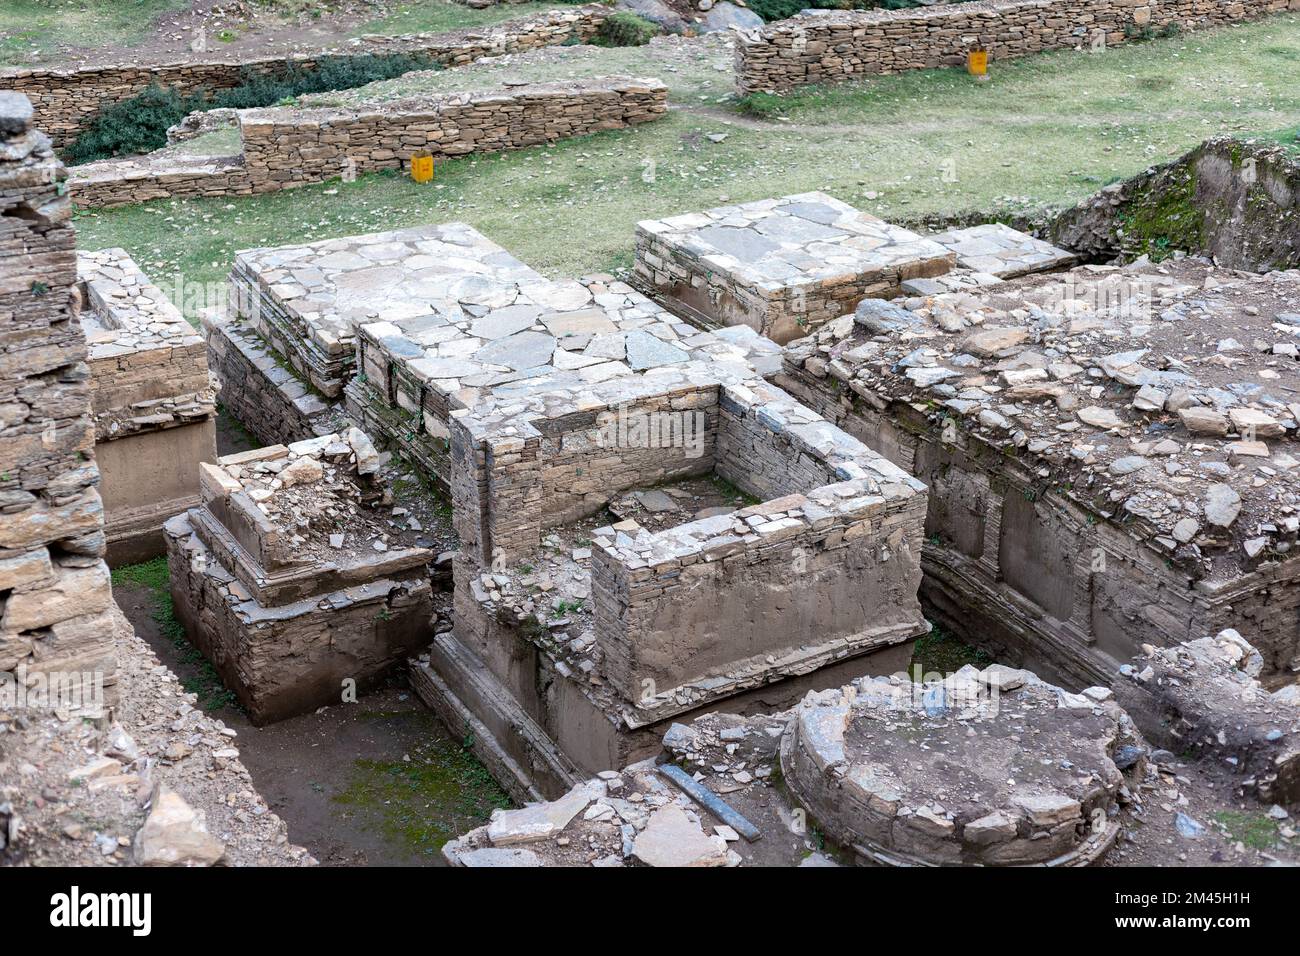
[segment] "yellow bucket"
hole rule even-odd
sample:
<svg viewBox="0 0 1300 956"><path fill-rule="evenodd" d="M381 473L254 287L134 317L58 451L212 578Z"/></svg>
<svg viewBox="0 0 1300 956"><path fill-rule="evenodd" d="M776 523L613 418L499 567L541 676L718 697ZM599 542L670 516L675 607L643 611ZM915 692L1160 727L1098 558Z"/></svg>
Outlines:
<svg viewBox="0 0 1300 956"><path fill-rule="evenodd" d="M426 152L412 155L410 162L410 176L416 183L425 183L434 179L434 162L432 154Z"/></svg>

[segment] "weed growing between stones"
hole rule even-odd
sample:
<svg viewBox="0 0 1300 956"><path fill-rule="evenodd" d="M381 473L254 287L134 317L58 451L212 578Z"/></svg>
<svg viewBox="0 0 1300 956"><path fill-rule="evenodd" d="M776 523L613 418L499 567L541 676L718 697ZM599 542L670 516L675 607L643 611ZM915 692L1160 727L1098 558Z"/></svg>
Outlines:
<svg viewBox="0 0 1300 956"><path fill-rule="evenodd" d="M994 662L993 658L984 651L961 641L936 624L932 624L932 629L930 633L917 639L913 647L913 655L910 667L914 674L918 670L923 674L939 673L945 675L953 673L968 663L981 670Z"/></svg>

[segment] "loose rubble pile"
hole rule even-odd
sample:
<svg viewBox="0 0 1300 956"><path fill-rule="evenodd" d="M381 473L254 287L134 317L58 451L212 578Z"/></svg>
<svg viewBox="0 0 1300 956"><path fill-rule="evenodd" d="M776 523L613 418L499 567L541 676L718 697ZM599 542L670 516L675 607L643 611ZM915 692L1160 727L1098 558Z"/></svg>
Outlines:
<svg viewBox="0 0 1300 956"><path fill-rule="evenodd" d="M115 565L143 560L163 552L162 523L198 502L198 463L215 459L216 399L203 340L159 288L150 281L122 248L78 253L78 292L80 319L87 338L98 459L101 471L110 561Z"/></svg>
<svg viewBox="0 0 1300 956"><path fill-rule="evenodd" d="M306 850L289 842L285 825L257 792L241 759L236 731L208 717L114 607L107 635L113 638L120 665L120 699L110 720L88 721L78 714L34 714L0 708L0 817L8 821L8 833L0 826L0 862L19 865L60 866L196 866L221 865L296 866L316 863Z"/></svg>
<svg viewBox="0 0 1300 956"><path fill-rule="evenodd" d="M966 291L916 294L894 302L871 300L788 349L781 383L831 417L854 419L866 441L882 441L881 427L917 436L927 450L909 452L913 466L952 514L943 519L937 544L985 562L993 560L984 543L988 509L972 494L992 499L985 475L1011 476L1025 501L1001 494L1002 542L992 541L1004 570L1020 556L1007 551L1007 527L1022 540L1049 532L1058 543L1028 544L1023 585L1010 580L1061 621L1079 618L1092 599L1078 595L1080 585L1113 586L1140 560L1200 593L1179 599L1126 598L1125 627L1155 627L1175 634L1191 616L1195 630L1246 616L1272 673L1300 666L1300 647L1286 614L1298 604L1291 553L1300 530L1296 435L1300 314L1294 312L1300 273L1246 274L1217 269L1205 260L1186 258L1157 265L1083 266L1059 276L1036 276ZM1043 508L1077 508L1078 518L1044 519ZM1106 647L1117 665L1137 645ZM1272 600L1255 606L1248 595L1273 586ZM1124 539L1139 541L1154 557L1136 558ZM1066 527L1036 533L1033 524L1061 520Z"/></svg>
<svg viewBox="0 0 1300 956"><path fill-rule="evenodd" d="M810 693L793 710L753 716L714 713L669 728L662 741L661 765L653 758L581 782L557 800L495 813L490 823L443 847L449 862L462 866L638 866L837 865L854 862L887 865L1085 865L1096 862L1116 843L1121 809L1141 804L1135 791L1149 779L1145 747L1128 717L1104 687L1073 694L1043 682L1030 672L994 665L981 671L968 667L947 678L914 683L903 675L860 679L842 688Z"/></svg>
<svg viewBox="0 0 1300 956"><path fill-rule="evenodd" d="M935 242L866 214L824 193L812 192L637 223L635 279L648 291L712 325L745 325L781 344L846 312L864 297L892 297L903 280L944 274L953 266L953 255Z"/></svg>
<svg viewBox="0 0 1300 956"><path fill-rule="evenodd" d="M202 504L167 523L169 568L177 612L194 644L207 656L258 724L340 701L347 688L365 689L397 662L428 642L432 613L430 569L435 552L419 544L425 527L406 505L395 504L390 490L378 474L386 459L359 430L227 456L201 468Z"/></svg>
<svg viewBox="0 0 1300 956"><path fill-rule="evenodd" d="M1300 683L1290 683L1271 694L1258 683L1264 662L1258 651L1235 630L1227 629L1220 634L1164 648L1147 645L1133 663L1122 665L1115 687L1117 697L1153 743L1168 751L1209 761L1239 777L1239 789L1269 803L1293 804L1300 801Z"/></svg>

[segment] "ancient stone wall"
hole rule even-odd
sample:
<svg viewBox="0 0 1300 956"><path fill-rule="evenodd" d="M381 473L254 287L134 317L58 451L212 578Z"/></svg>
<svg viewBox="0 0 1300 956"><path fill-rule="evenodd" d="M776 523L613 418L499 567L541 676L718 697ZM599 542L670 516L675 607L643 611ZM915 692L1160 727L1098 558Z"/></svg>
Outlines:
<svg viewBox="0 0 1300 956"><path fill-rule="evenodd" d="M1290 560L1231 580L1190 582L1158 554L1064 495L1041 490L1036 475L997 448L959 430L950 443L925 428L924 419L904 403L891 403L884 409L809 372L797 361L789 361L775 381L814 409L924 481L930 487L922 591L932 617L949 630L991 649L1003 660L1026 664L1076 688L1110 680L1116 668L1144 643L1162 645L1232 626L1247 627L1274 675L1295 667L1294 622L1300 606L1300 561Z"/></svg>
<svg viewBox="0 0 1300 956"><path fill-rule="evenodd" d="M104 563L105 537L96 463L86 342L74 308L76 261L70 204L63 187L64 171L45 136L34 128L32 108L22 95L0 92L0 316L0 671L7 682L18 669L29 684L36 673L63 672L101 683L110 699L116 671L108 569Z"/></svg>
<svg viewBox="0 0 1300 956"><path fill-rule="evenodd" d="M1105 188L1054 218L1046 227L1053 240L1094 259L1122 257L1128 261L1144 254L1179 250L1212 255L1221 266L1254 271L1300 267L1300 164L1289 150L1275 143L1246 142L1230 137L1216 137L1202 143L1182 157Z"/></svg>
<svg viewBox="0 0 1300 956"><path fill-rule="evenodd" d="M51 69L11 69L0 72L0 87L17 90L30 98L36 112L36 120L60 148L73 140L83 127L105 108L138 94L152 84L173 88L186 95L232 88L245 82L247 75L271 74L282 68L287 59L281 56L241 62L233 60L146 65L134 64L65 70ZM513 53L593 37L609 13L604 6L592 4L493 26L440 34L423 34L387 37L367 35L341 52L329 50L291 59L298 68L313 69L323 58L391 54L416 54L445 66L459 66L483 57Z"/></svg>
<svg viewBox="0 0 1300 956"><path fill-rule="evenodd" d="M811 84L839 82L861 76L962 64L969 49L983 46L993 61L1054 49L1109 46L1174 29L1185 30L1219 26L1300 8L1300 0L1168 0L1158 3L1141 0L986 0L979 2L910 9L820 13L790 18L738 36L736 51L737 86L741 93L777 92Z"/></svg>
<svg viewBox="0 0 1300 956"><path fill-rule="evenodd" d="M216 459L215 427L216 405L203 339L121 248L79 253L78 288L82 323L88 341L98 462L103 476L102 488L110 563L115 566L147 559L163 552L162 526L165 520L198 503L198 463Z"/></svg>
<svg viewBox="0 0 1300 956"><path fill-rule="evenodd" d="M231 416L265 444L296 441L329 434L338 423L330 413L332 407L288 370L286 360L272 349L248 324L237 320L221 321L206 315L202 321L210 366L221 385L219 400Z"/></svg>
<svg viewBox="0 0 1300 956"><path fill-rule="evenodd" d="M84 207L114 206L165 197L204 197L260 193L378 170L407 168L412 153L429 152L438 160L475 153L517 149L655 120L666 113L667 90L659 81L611 77L605 79L419 98L363 109L301 109L288 107L242 110L238 112L243 154L220 157L199 157L164 153L102 161L75 168L70 181L74 204Z"/></svg>
<svg viewBox="0 0 1300 956"><path fill-rule="evenodd" d="M594 82L541 84L509 90L447 95L428 101L413 100L372 109L315 109L270 108L242 112L241 123L246 171L254 192L270 191L350 173L405 168L413 152L428 151L437 159L532 146L603 130L616 129L656 119L666 112L667 89L659 81L613 77Z"/></svg>
<svg viewBox="0 0 1300 956"><path fill-rule="evenodd" d="M527 422L516 435L475 435L466 418L451 418L452 490L455 524L464 549L484 564L516 557L538 546L543 531L598 512L619 491L704 474L713 471L717 426L718 385L706 384L635 395L636 382L623 401L582 412ZM691 433L698 441L669 443L625 441L617 433L620 421L642 425L685 413L701 415L702 427Z"/></svg>
<svg viewBox="0 0 1300 956"><path fill-rule="evenodd" d="M779 495L739 511L704 518L649 536L594 536L592 568L596 640L603 651L605 676L631 702L691 683L742 684L747 673L765 672L768 680L818 667L844 656L906 640L926 628L916 598L926 495L921 484L846 434L775 390L760 397L743 385L724 388L717 458L744 465L726 475L751 494Z"/></svg>

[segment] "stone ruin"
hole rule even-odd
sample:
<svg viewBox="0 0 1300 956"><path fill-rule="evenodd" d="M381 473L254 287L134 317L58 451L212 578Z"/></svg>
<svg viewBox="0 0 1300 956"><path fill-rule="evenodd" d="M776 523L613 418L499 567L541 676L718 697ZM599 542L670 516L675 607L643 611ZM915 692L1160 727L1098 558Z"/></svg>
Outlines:
<svg viewBox="0 0 1300 956"><path fill-rule="evenodd" d="M149 413L131 403L144 402L157 416L203 419L184 401L141 393L144 366L171 372L193 359L192 336L174 336L170 314L135 270L112 251L88 257L80 276L64 170L45 136L33 127L33 108L21 95L0 92L0 446L0 865L211 865L215 863L293 865L314 862L306 851L289 843L284 824L257 794L232 742L236 732L205 715L131 628L113 598L104 554L108 546L95 452L162 421L131 422ZM108 330L132 338L116 391L102 365L115 359L88 353L87 338ZM159 305L148 320L129 328L113 323L114 316L137 317L146 305ZM146 341L172 337L171 346Z"/></svg>
<svg viewBox="0 0 1300 956"><path fill-rule="evenodd" d="M270 722L340 701L347 682L363 691L392 666L426 646L432 609L429 563L437 556L417 543L421 527L377 474L384 460L364 433L353 427L345 433L228 455L199 467L202 503L166 523L171 583L177 614L194 644L210 659L255 723Z"/></svg>
<svg viewBox="0 0 1300 956"><path fill-rule="evenodd" d="M1270 694L1258 681L1265 665L1261 654L1234 629L1226 629L1220 634L1164 648L1145 646L1133 662L1122 665L1114 686L1117 700L1139 721L1150 743L1166 750L1213 760L1239 777L1239 791L1269 804L1293 804L1300 800L1300 742L1295 733L1300 712L1300 684L1292 683Z"/></svg>
<svg viewBox="0 0 1300 956"><path fill-rule="evenodd" d="M1294 685L1271 695L1296 668L1294 439L1295 273L1239 274L1196 260L1072 268L1073 255L997 225L923 239L811 193L682 219L678 244L704 261L752 278L771 266L778 311L713 315L706 331L610 276L549 281L465 225L451 224L242 254L231 277L238 317L207 324L215 368L230 406L260 411L266 447L197 466L199 503L168 521L165 534L178 617L258 723L317 708L412 656L411 684L524 806L447 846L453 863L714 865L805 860L809 817L847 862L1082 865L1101 858L1151 773L1141 735L1233 766L1242 795L1295 800ZM78 281L56 164L17 108L8 124L19 186L0 194L12 213L7 291L36 351L21 355L8 504L3 632L6 666L59 667L113 652L97 623L112 615L93 450L130 439L212 427L192 338L120 250L85 256ZM898 674L926 624L917 593L943 622L1064 685L1000 665L919 682ZM452 563L454 614L434 616L442 560L422 532L430 492L397 485L366 431L449 492L460 549ZM828 245L869 251L832 276L809 267ZM809 333L782 350L752 326ZM647 283L647 289L698 321L703 311ZM83 363L87 343L112 365L98 378ZM68 411L67 421L31 418L37 404ZM843 300L810 293L865 282ZM731 253L689 232L741 242ZM137 374L149 363L166 361L166 378ZM31 281L33 252L53 280ZM1216 640L1157 646L1218 630Z"/></svg>
<svg viewBox="0 0 1300 956"><path fill-rule="evenodd" d="M1142 641L1195 632L1244 616L1279 682L1296 652L1284 622L1291 603L1287 485L1266 486L1248 469L1265 441L1287 438L1295 417L1260 387L1233 384L1235 340L1216 337L1223 325L1285 331L1287 275L1214 277L1203 262L1075 267L1075 255L996 223L922 238L861 214L829 197L808 193L639 227L637 282L659 302L610 277L549 281L464 224L433 226L242 254L232 275L238 318L208 327L228 401L265 410L310 397L319 407L294 427L310 433L352 420L449 491L460 549L453 559L453 608L410 670L413 686L518 799L591 813L602 768L631 767L659 750L667 725L717 712L800 705L808 720L844 701L847 739L865 749L830 776L792 771L828 765L799 727L768 746L799 802L862 859L888 863L1092 863L1112 844L1123 773L1138 764L1132 726L1104 687ZM1026 775L1034 793L999 791L977 775L926 797L923 780L894 780L906 794L896 835L869 798L857 811L839 775L899 758L872 750L872 726L912 691L874 676L902 670L911 639L927 628L914 602L921 556L920 592L944 624L1084 695L1006 669L1005 715L1064 753L1057 771ZM778 310L725 313L727 299L681 289L765 275ZM1223 417L1223 448L1168 438L1171 413L1180 422ZM1262 384L1285 377L1288 342L1253 338ZM695 262L670 292L641 268L677 255ZM506 842L466 843L492 863L529 859ZM830 247L854 249L834 276L808 267ZM942 741L941 715L922 708L907 719ZM759 331L813 331L782 350ZM984 760L1012 760L992 732ZM989 677L962 673L958 685L988 688ZM1284 475L1291 456L1282 451L1266 467ZM976 708L958 719L1002 720ZM816 299L811 288L856 290ZM647 236L676 246L650 251Z"/></svg>
<svg viewBox="0 0 1300 956"><path fill-rule="evenodd" d="M454 866L626 866L845 865L855 863L892 866L981 865L1083 866L1098 861L1117 841L1121 808L1140 803L1139 789L1152 777L1141 735L1106 687L1092 687L1077 695L1043 682L1030 672L994 665L981 670L968 666L946 678L914 683L906 674L860 678L845 686L807 694L791 710L748 716L715 712L669 727L656 756L585 780L554 801L494 813L491 822L445 845L444 855Z"/></svg>
<svg viewBox="0 0 1300 956"><path fill-rule="evenodd" d="M167 519L199 502L199 464L216 458L216 394L209 374L204 340L121 248L78 253L77 298L88 346L97 459L101 469L109 563L116 565L134 563L164 553L162 526Z"/></svg>
<svg viewBox="0 0 1300 956"><path fill-rule="evenodd" d="M1300 525L1296 405L1300 272L1237 273L1186 257L1159 265L1081 266L1063 274L1031 276L973 290L911 295L892 302L871 301L788 348L776 383L925 482L930 491L923 597L946 626L1072 686L1104 682L1140 648L1237 626L1262 653L1265 683L1285 683L1300 667L1296 543Z"/></svg>
<svg viewBox="0 0 1300 956"><path fill-rule="evenodd" d="M907 642L927 629L915 600L925 490L895 467L759 379L725 381L726 373L706 365L618 379L571 393L552 391L526 405L511 397L452 418L453 514L462 545L455 567L455 631L436 640L431 665L458 698L469 677L453 663L468 656L482 661L497 683L495 709L520 703L563 754L588 773L633 759L656 741L666 719ZM620 422L681 421L694 421L703 441L697 448L619 442ZM621 491L642 507L610 526L604 510ZM718 495L717 478L741 493Z"/></svg>
<svg viewBox="0 0 1300 956"><path fill-rule="evenodd" d="M710 325L748 325L762 335L783 344L848 311L864 297L890 298L898 294L901 281L943 274L952 268L954 255L934 241L860 211L823 193L814 192L637 223L635 277L645 290L671 304L674 309Z"/></svg>
<svg viewBox="0 0 1300 956"><path fill-rule="evenodd" d="M0 269L0 320L5 324L0 356L0 503L0 671L7 679L28 681L59 674L88 688L95 680L110 703L116 681L113 641L114 619L108 569L103 560L106 544L98 470L94 462L95 426L91 411L92 376L86 364L87 347L74 302L77 264L70 206L60 187L65 174L46 137L32 126L32 108L23 96L0 91Z"/></svg>

